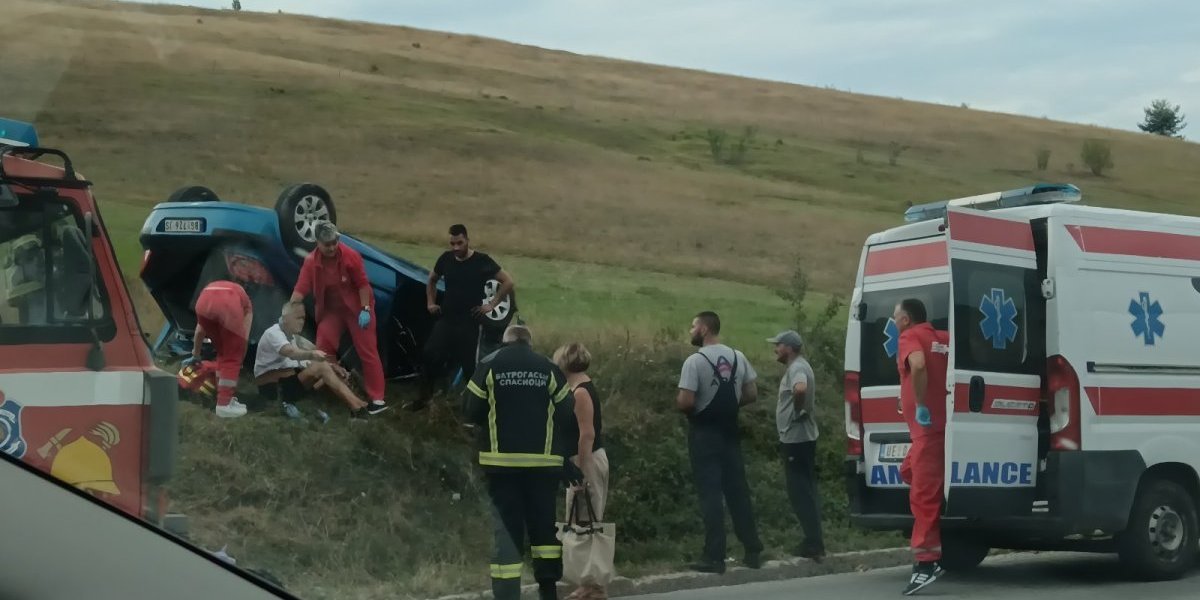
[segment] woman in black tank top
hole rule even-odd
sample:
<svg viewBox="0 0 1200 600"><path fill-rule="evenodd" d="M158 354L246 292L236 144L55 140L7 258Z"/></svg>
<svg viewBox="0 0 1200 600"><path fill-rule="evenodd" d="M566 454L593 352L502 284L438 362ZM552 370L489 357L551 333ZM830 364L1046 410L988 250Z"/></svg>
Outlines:
<svg viewBox="0 0 1200 600"><path fill-rule="evenodd" d="M554 354L554 361L565 375L572 394L563 401L564 406L556 412L556 419L563 438L563 453L583 472L583 486L573 486L567 490L566 514L571 515L575 495L585 493L589 495L597 519L602 521L607 497L609 464L603 445L603 431L600 400L593 382L587 373L591 360L590 352L580 343L573 343L560 347ZM607 597L604 588L594 583L586 583L567 598L584 598ZM581 515L586 511L580 507Z"/></svg>

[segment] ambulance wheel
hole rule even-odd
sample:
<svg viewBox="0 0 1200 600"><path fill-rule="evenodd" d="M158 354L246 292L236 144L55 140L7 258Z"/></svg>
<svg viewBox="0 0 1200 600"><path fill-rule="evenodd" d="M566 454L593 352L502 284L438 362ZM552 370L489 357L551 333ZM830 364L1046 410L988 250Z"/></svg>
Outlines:
<svg viewBox="0 0 1200 600"><path fill-rule="evenodd" d="M1192 568L1197 558L1197 514L1194 500L1185 488L1174 481L1159 479L1143 482L1135 499L1126 530L1118 536L1118 550L1121 560L1141 579L1151 581L1178 579Z"/></svg>
<svg viewBox="0 0 1200 600"><path fill-rule="evenodd" d="M275 209L284 243L298 258L302 258L316 248L316 227L322 220L337 224L336 211L330 194L321 186L310 183L301 183L284 188L277 200Z"/></svg>
<svg viewBox="0 0 1200 600"><path fill-rule="evenodd" d="M974 569L986 558L990 551L990 547L965 533L953 532L942 532L942 557L939 564L949 572L965 572Z"/></svg>
<svg viewBox="0 0 1200 600"><path fill-rule="evenodd" d="M174 192L168 197L167 202L212 202L219 201L217 194L210 189L203 186L194 185L180 188Z"/></svg>

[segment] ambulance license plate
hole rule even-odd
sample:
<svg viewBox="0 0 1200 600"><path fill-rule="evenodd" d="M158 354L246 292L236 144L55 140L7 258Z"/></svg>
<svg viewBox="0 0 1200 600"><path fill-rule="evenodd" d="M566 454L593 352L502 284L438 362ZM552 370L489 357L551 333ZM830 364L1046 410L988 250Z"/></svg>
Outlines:
<svg viewBox="0 0 1200 600"><path fill-rule="evenodd" d="M204 231L204 219L164 219L163 224L163 231L167 233L199 233Z"/></svg>
<svg viewBox="0 0 1200 600"><path fill-rule="evenodd" d="M883 444L880 446L879 457L879 462L902 462L911 448L911 443L897 443L893 444Z"/></svg>

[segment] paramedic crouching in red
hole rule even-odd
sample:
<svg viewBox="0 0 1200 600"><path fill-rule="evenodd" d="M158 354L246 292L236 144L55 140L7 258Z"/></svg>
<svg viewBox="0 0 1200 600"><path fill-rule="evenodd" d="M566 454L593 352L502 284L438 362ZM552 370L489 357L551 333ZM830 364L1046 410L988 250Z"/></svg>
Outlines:
<svg viewBox="0 0 1200 600"><path fill-rule="evenodd" d="M192 358L184 361L184 366L199 360L204 339L209 337L217 354L217 402L215 413L218 417L227 418L241 417L247 413L247 407L240 403L235 396L242 363L246 353L252 318L252 306L249 297L241 286L231 281L219 280L209 283L199 294L195 307L197 322L193 338Z"/></svg>
<svg viewBox="0 0 1200 600"><path fill-rule="evenodd" d="M949 350L948 332L935 330L927 320L926 308L920 300L906 299L896 307L893 318L900 333L897 360L901 386L900 398L901 408L910 433L912 445L901 466L901 476L910 487L910 508L915 520L910 541L916 562L904 595L911 595L932 583L944 573L939 563L941 558L940 514L942 509L944 470L944 435L946 419L946 381Z"/></svg>
<svg viewBox="0 0 1200 600"><path fill-rule="evenodd" d="M371 415L385 411L388 407L384 401L384 379L381 362L378 354L373 295L361 255L340 242L340 235L333 223L321 222L316 229L318 248L305 259L290 302L299 302L310 293L315 297L315 317L317 322L316 345L324 353L335 358L344 331L348 329L361 364L365 390L370 399L367 409Z"/></svg>

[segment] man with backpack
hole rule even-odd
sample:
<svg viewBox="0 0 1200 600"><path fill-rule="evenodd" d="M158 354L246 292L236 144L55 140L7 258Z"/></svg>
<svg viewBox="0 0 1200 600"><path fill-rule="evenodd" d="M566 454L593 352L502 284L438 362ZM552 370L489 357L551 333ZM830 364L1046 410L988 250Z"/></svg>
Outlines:
<svg viewBox="0 0 1200 600"><path fill-rule="evenodd" d="M692 344L700 349L685 361L680 376L677 406L688 418L689 453L705 530L705 541L701 560L690 565L691 570L710 573L725 573L726 535L724 524L724 503L728 503L734 530L745 551L744 564L751 568L761 568L763 545L757 533L738 432L738 413L740 408L757 400L756 373L743 353L721 343L719 337L721 326L719 315L706 310L693 319L690 332Z"/></svg>

